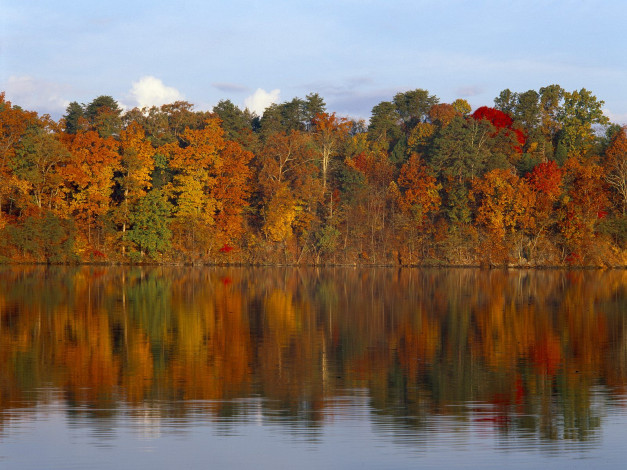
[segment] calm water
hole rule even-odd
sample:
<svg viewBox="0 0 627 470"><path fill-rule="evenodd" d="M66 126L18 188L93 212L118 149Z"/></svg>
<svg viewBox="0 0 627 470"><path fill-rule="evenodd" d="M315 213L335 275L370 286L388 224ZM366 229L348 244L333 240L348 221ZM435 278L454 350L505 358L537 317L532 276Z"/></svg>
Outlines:
<svg viewBox="0 0 627 470"><path fill-rule="evenodd" d="M623 468L627 438L627 271L518 271L351 269L70 268L0 267L0 468L14 469L329 468L591 468Z"/></svg>

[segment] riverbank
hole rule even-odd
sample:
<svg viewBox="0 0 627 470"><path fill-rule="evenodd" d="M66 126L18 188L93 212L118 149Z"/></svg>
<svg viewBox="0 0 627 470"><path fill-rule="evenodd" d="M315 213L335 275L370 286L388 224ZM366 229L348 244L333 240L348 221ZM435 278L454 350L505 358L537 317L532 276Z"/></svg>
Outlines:
<svg viewBox="0 0 627 470"><path fill-rule="evenodd" d="M518 270L562 270L566 269L573 270L622 270L627 269L627 264L623 265L600 264L596 265L555 264L549 265L513 264L487 264L483 263L469 264L432 263L416 264L389 264L383 263L377 264L369 263L323 263L319 264L307 263L212 263L205 262L197 263L187 262L183 263L171 262L140 262L136 263L128 262L69 262L58 263L52 262L19 261L0 262L0 266L71 266L118 267L183 267L198 268L202 267L219 268L338 268L373 268L446 269L466 269L499 270L505 269Z"/></svg>

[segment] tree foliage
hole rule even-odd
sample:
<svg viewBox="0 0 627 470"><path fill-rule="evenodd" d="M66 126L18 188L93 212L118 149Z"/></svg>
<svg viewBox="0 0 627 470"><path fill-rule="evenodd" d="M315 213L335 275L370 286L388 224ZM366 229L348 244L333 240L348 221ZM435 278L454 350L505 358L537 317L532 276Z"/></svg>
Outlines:
<svg viewBox="0 0 627 470"><path fill-rule="evenodd" d="M260 117L226 99L209 111L198 111L187 101L124 112L112 97L101 95L87 104L70 103L59 122L12 105L0 94L0 245L1 259L55 262L86 261L117 262L242 263L495 264L543 265L586 264L627 265L626 131L603 115L603 102L584 88L570 92L556 84L519 93L505 88L494 101L494 107L482 106L473 110L463 98L446 104L422 88L397 93L373 107L369 125L328 111L324 99L317 93L270 105Z"/></svg>

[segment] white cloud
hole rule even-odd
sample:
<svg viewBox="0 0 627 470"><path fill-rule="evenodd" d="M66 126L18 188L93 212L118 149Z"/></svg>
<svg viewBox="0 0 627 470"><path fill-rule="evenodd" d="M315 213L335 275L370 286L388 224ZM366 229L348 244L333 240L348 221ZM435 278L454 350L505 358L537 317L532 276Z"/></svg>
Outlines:
<svg viewBox="0 0 627 470"><path fill-rule="evenodd" d="M455 94L464 98L467 98L476 96L481 95L484 91L482 87L475 85L469 85L467 86L463 86L456 89Z"/></svg>
<svg viewBox="0 0 627 470"><path fill-rule="evenodd" d="M29 76L10 76L7 81L0 85L0 89L4 90L8 101L25 109L53 115L60 115L65 111L70 101L63 96L68 94L70 90L69 86L37 79Z"/></svg>
<svg viewBox="0 0 627 470"><path fill-rule="evenodd" d="M614 113L610 110L608 108L604 108L603 111L605 115L609 118L612 123L615 123L621 125L627 125L627 113L620 114L618 113Z"/></svg>
<svg viewBox="0 0 627 470"><path fill-rule="evenodd" d="M221 91L226 92L230 92L239 93L249 91L248 87L238 84L234 83L222 82L215 82L211 84L211 85Z"/></svg>
<svg viewBox="0 0 627 470"><path fill-rule="evenodd" d="M130 95L139 108L155 106L160 106L164 104L168 104L179 100L183 100L184 96L175 88L166 86L161 80L152 76L145 76L138 81L133 83Z"/></svg>
<svg viewBox="0 0 627 470"><path fill-rule="evenodd" d="M272 104L278 102L280 97L280 89L275 89L270 92L267 92L259 87L252 95L246 98L244 102L246 107L251 111L256 113L257 115L261 116L266 108Z"/></svg>

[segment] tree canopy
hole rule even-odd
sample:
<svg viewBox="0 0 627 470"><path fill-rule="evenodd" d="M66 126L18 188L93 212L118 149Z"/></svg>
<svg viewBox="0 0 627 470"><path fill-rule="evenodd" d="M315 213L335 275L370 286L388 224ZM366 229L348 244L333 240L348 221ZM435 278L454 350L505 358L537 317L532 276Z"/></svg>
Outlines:
<svg viewBox="0 0 627 470"><path fill-rule="evenodd" d="M626 265L627 219L625 128L611 122L603 112L604 103L586 89L568 91L556 84L521 92L505 89L489 104L474 109L462 98L446 104L423 88L400 92L374 106L368 124L331 112L318 92L271 105L259 116L225 99L208 111L196 111L191 103L180 101L156 107L123 111L112 96L99 96L87 104L71 102L60 122L13 105L0 95L0 260L60 262L282 263L559 265Z"/></svg>

